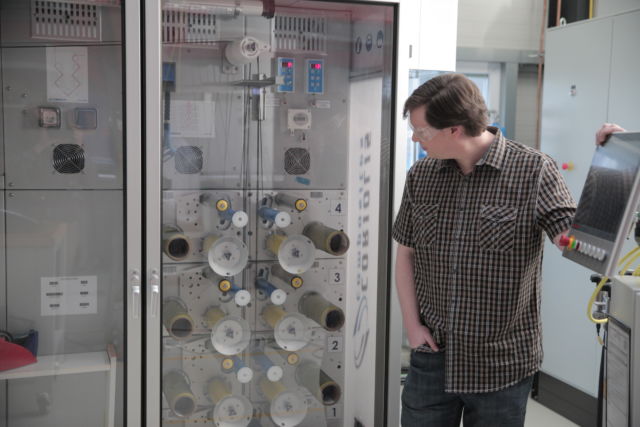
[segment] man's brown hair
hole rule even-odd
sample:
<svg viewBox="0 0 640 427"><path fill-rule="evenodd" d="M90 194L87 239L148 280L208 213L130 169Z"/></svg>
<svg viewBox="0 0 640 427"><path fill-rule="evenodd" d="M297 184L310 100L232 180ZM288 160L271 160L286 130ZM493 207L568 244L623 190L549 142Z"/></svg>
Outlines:
<svg viewBox="0 0 640 427"><path fill-rule="evenodd" d="M403 114L406 118L410 112L422 105L426 106L425 118L428 124L437 129L442 129L452 126L462 126L468 136L478 136L485 130L488 123L488 111L481 93L476 85L464 75L455 73L449 73L432 78L417 88L406 101L404 107Z"/></svg>

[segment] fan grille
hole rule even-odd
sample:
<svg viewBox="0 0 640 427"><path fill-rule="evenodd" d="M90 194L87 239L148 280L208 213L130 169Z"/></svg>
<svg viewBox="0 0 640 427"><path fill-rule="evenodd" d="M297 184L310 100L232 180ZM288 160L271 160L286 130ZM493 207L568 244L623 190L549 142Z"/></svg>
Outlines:
<svg viewBox="0 0 640 427"><path fill-rule="evenodd" d="M99 41L101 37L102 10L97 4L82 4L66 1L31 0L31 34L33 38L44 39L59 39L85 41Z"/></svg>
<svg viewBox="0 0 640 427"><path fill-rule="evenodd" d="M73 144L60 144L55 147L53 151L53 167L58 173L67 174L72 174L79 173L84 169L85 163L85 154L83 149L81 146Z"/></svg>
<svg viewBox="0 0 640 427"><path fill-rule="evenodd" d="M310 167L310 155L308 150L303 148L290 148L285 152L285 156L284 163L285 172L291 175L300 175L305 174L309 171Z"/></svg>
<svg viewBox="0 0 640 427"><path fill-rule="evenodd" d="M182 174L196 174L201 172L203 167L203 153L200 148L193 146L184 146L178 148L175 155L175 167L177 171Z"/></svg>

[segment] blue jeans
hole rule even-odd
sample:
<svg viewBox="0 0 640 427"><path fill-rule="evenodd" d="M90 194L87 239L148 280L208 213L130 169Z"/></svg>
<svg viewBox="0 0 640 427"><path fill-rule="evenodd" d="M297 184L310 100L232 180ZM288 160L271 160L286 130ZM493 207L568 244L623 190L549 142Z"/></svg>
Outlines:
<svg viewBox="0 0 640 427"><path fill-rule="evenodd" d="M458 427L463 416L464 427L523 427L528 397L532 386L533 375L512 386L495 392L483 393L444 393L445 373L444 374L445 361L444 352L430 353L412 351L410 367L402 395L402 404L401 423L402 427Z"/></svg>

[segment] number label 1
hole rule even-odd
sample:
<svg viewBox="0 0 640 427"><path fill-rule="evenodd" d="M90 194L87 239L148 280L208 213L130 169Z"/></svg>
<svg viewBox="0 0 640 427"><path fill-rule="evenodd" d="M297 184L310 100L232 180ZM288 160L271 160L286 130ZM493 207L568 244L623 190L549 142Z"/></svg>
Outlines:
<svg viewBox="0 0 640 427"><path fill-rule="evenodd" d="M341 412L341 407L339 406L330 406L326 408L326 418L329 419L334 419L341 418L342 416Z"/></svg>

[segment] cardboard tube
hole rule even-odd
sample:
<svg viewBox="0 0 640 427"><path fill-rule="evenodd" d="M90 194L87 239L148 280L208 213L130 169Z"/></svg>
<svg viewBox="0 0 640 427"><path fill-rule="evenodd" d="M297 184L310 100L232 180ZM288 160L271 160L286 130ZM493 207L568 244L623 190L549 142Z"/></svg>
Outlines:
<svg viewBox="0 0 640 427"><path fill-rule="evenodd" d="M209 328L213 328L220 320L226 316L226 313L218 307L216 306L214 307L210 307L205 313L204 317L207 324Z"/></svg>
<svg viewBox="0 0 640 427"><path fill-rule="evenodd" d="M263 376L260 381L260 386L263 393L269 400L275 399L278 395L286 390L285 386L279 381L273 382L268 380L267 376Z"/></svg>
<svg viewBox="0 0 640 427"><path fill-rule="evenodd" d="M315 321L328 331L334 331L339 329L344 325L345 319L344 312L340 308L336 306L316 292L308 292L300 298L298 305L299 312Z"/></svg>
<svg viewBox="0 0 640 427"><path fill-rule="evenodd" d="M227 384L219 377L213 377L209 382L207 388L208 396L212 403L216 404L226 397L231 395L231 391Z"/></svg>
<svg viewBox="0 0 640 427"><path fill-rule="evenodd" d="M278 255L278 252L282 243L287 239L287 235L277 234L272 234L267 237L266 243L268 247L266 248L276 256Z"/></svg>
<svg viewBox="0 0 640 427"><path fill-rule="evenodd" d="M170 258L176 261L180 261L188 257L191 251L191 242L189 238L180 231L177 227L164 225L163 230L163 252Z"/></svg>
<svg viewBox="0 0 640 427"><path fill-rule="evenodd" d="M273 305L268 305L263 309L262 315L266 322L273 328L275 328L277 324L287 313L279 306Z"/></svg>
<svg viewBox="0 0 640 427"><path fill-rule="evenodd" d="M171 299L164 302L163 307L163 322L165 327L171 336L179 340L187 339L192 335L194 328L194 323L185 306L178 301Z"/></svg>
<svg viewBox="0 0 640 427"><path fill-rule="evenodd" d="M328 406L337 403L341 397L341 387L332 379L315 363L307 360L299 364L295 371L296 382L300 385L308 389L322 403Z"/></svg>
<svg viewBox="0 0 640 427"><path fill-rule="evenodd" d="M274 265L271 269L271 274L296 289L300 288L304 284L302 277L290 273L286 271L279 265Z"/></svg>
<svg viewBox="0 0 640 427"><path fill-rule="evenodd" d="M165 375L163 379L163 390L170 408L178 417L185 418L191 416L194 412L196 408L196 399L183 373L178 371L172 371Z"/></svg>
<svg viewBox="0 0 640 427"><path fill-rule="evenodd" d="M350 243L347 235L343 231L331 228L319 222L311 222L304 227L303 234L311 239L317 249L323 250L331 255L338 256L343 255L349 248Z"/></svg>

